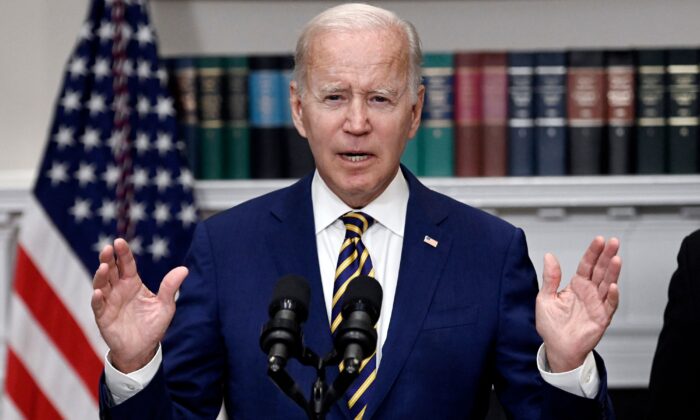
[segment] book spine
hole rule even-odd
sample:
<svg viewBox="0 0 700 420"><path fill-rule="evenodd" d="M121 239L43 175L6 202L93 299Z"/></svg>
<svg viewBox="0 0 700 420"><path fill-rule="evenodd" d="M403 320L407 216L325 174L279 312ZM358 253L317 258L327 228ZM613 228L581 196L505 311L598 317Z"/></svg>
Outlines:
<svg viewBox="0 0 700 420"><path fill-rule="evenodd" d="M482 108L483 124L482 135L483 145L482 149L483 176L505 176L507 172L507 120L508 98L507 57L505 53L493 52L482 55Z"/></svg>
<svg viewBox="0 0 700 420"><path fill-rule="evenodd" d="M569 121L569 134L570 150L569 157L571 175L594 175L603 173L603 141L605 109L605 78L602 51L572 51L569 55L569 71L567 79L567 109Z"/></svg>
<svg viewBox="0 0 700 420"><path fill-rule="evenodd" d="M177 112L178 130L178 138L182 140L185 146L185 153L187 157L188 165L191 170L193 175L197 178L201 177L198 134L199 128L198 112L197 107L198 96L197 91L197 73L194 60L189 57L177 57L168 60L170 87L174 97Z"/></svg>
<svg viewBox="0 0 700 420"><path fill-rule="evenodd" d="M635 70L633 54L631 51L611 51L606 54L607 110L607 121L608 133L607 137L608 157L608 174L629 174L634 172L633 164L634 162L633 141L635 109Z"/></svg>
<svg viewBox="0 0 700 420"><path fill-rule="evenodd" d="M286 147L285 164L287 170L286 177L299 178L304 176L314 170L314 160L307 140L300 135L294 126L289 102L290 98L290 84L293 78L294 58L291 54L280 56L281 67L279 91L281 96L279 105L283 108L281 110L284 122Z"/></svg>
<svg viewBox="0 0 700 420"><path fill-rule="evenodd" d="M200 163L202 179L223 179L223 134L224 130L223 117L223 60L219 57L198 57L196 63L198 76L199 110L199 116Z"/></svg>
<svg viewBox="0 0 700 420"><path fill-rule="evenodd" d="M425 176L452 176L454 172L454 139L453 116L453 80L454 76L453 61L453 55L445 53L429 53L424 55L423 81L425 86L425 95L419 139L421 152L419 163L419 174Z"/></svg>
<svg viewBox="0 0 700 420"><path fill-rule="evenodd" d="M667 80L666 71L666 53L662 50L647 50L637 50L637 78L636 159L637 174L660 174L666 171L666 152L667 135L666 118L667 114L666 109Z"/></svg>
<svg viewBox="0 0 700 420"><path fill-rule="evenodd" d="M225 179L250 179L250 145L248 121L248 67L247 58L243 56L230 56L225 58L224 66L225 70L226 94L224 107L225 111L224 170Z"/></svg>
<svg viewBox="0 0 700 420"><path fill-rule="evenodd" d="M248 82L251 165L251 177L256 178L282 178L286 176L286 130L284 126L284 116L282 111L280 86L281 70L278 56L249 56L249 78Z"/></svg>
<svg viewBox="0 0 700 420"><path fill-rule="evenodd" d="M565 175L567 171L566 159L567 153L566 106L566 77L567 73L566 54L562 52L542 52L535 55L535 116L536 170L538 175Z"/></svg>
<svg viewBox="0 0 700 420"><path fill-rule="evenodd" d="M698 52L694 49L676 49L668 51L669 101L668 107L669 115L668 121L669 129L668 167L670 173L698 173Z"/></svg>
<svg viewBox="0 0 700 420"><path fill-rule="evenodd" d="M535 174L534 135L534 54L525 52L508 53L508 174L512 176L530 176Z"/></svg>
<svg viewBox="0 0 700 420"><path fill-rule="evenodd" d="M481 125L482 121L481 94L481 53L474 53L460 52L455 55L454 98L455 140L454 152L455 156L455 174L460 177L479 176L483 175L481 156L482 158L482 140Z"/></svg>

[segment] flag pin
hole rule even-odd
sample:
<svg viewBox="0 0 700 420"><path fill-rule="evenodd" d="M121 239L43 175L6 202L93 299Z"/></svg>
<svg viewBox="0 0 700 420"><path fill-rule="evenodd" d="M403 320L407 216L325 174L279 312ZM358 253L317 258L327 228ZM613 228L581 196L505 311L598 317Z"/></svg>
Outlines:
<svg viewBox="0 0 700 420"><path fill-rule="evenodd" d="M434 239L427 235L424 238L424 242L431 246L435 248L438 244L438 241Z"/></svg>

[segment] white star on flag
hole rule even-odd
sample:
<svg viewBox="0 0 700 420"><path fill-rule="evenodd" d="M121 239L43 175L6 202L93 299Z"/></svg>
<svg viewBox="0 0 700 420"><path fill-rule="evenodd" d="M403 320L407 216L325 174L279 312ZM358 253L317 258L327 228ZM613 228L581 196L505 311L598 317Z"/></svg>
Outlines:
<svg viewBox="0 0 700 420"><path fill-rule="evenodd" d="M155 111L160 119L164 119L169 116L173 116L175 112L173 105L173 99L169 98L161 97L159 96L157 100L156 109Z"/></svg>
<svg viewBox="0 0 700 420"><path fill-rule="evenodd" d="M154 183L156 185L159 192L163 192L166 189L171 186L171 175L169 171L163 168L157 168Z"/></svg>
<svg viewBox="0 0 700 420"><path fill-rule="evenodd" d="M95 129L88 127L85 132L81 137L81 141L86 151L90 151L95 147L99 146L100 142L99 135L99 131Z"/></svg>
<svg viewBox="0 0 700 420"><path fill-rule="evenodd" d="M76 223L79 223L88 218L91 217L91 210L90 208L91 204L90 200L86 199L82 199L78 197L75 201L74 205L69 209L69 213L74 216Z"/></svg>
<svg viewBox="0 0 700 420"><path fill-rule="evenodd" d="M165 238L161 238L157 235L155 235L152 242L148 247L148 250L152 255L153 260L157 261L164 257L169 256L168 242Z"/></svg>
<svg viewBox="0 0 700 420"><path fill-rule="evenodd" d="M112 72L109 66L109 61L105 58L98 58L95 63L93 67L93 71L96 81L100 81L103 78L107 76Z"/></svg>
<svg viewBox="0 0 700 420"><path fill-rule="evenodd" d="M93 94L88 101L87 107L90 111L91 115L99 113L104 112L106 107L105 100L103 96L98 94Z"/></svg>
<svg viewBox="0 0 700 420"><path fill-rule="evenodd" d="M154 215L153 217L157 224L160 225L170 220L171 216L169 207L166 203L157 202L155 206Z"/></svg>
<svg viewBox="0 0 700 420"><path fill-rule="evenodd" d="M68 71L72 78L76 78L80 76L84 76L86 73L86 66L85 59L81 57L76 57L68 64Z"/></svg>
<svg viewBox="0 0 700 420"><path fill-rule="evenodd" d="M144 132L138 132L136 136L135 144L134 144L138 154L141 155L147 152L150 148L150 141L148 135Z"/></svg>
<svg viewBox="0 0 700 420"><path fill-rule="evenodd" d="M140 191L141 189L149 184L149 175L147 170L142 168L137 168L133 170L131 181L136 191Z"/></svg>
<svg viewBox="0 0 700 420"><path fill-rule="evenodd" d="M54 138L58 145L58 149L60 150L68 146L72 146L74 143L73 132L73 128L69 127L61 126L58 132Z"/></svg>
<svg viewBox="0 0 700 420"><path fill-rule="evenodd" d="M66 182L68 178L67 172L68 166L64 163L52 162L52 165L47 174L51 181L51 184L55 186L61 182Z"/></svg>
<svg viewBox="0 0 700 420"><path fill-rule="evenodd" d="M80 108L80 97L79 93L67 89L61 101L61 105L64 109L65 112L70 112L76 110Z"/></svg>
<svg viewBox="0 0 700 420"><path fill-rule="evenodd" d="M159 132L156 140L155 147L158 151L159 155L164 155L170 151L173 147L171 135L163 132Z"/></svg>
<svg viewBox="0 0 700 420"><path fill-rule="evenodd" d="M110 163L107 166L102 176L102 180L104 181L108 188L114 188L117 184L121 175L121 169L115 165Z"/></svg>
<svg viewBox="0 0 700 420"><path fill-rule="evenodd" d="M153 43L153 33L150 27L146 25L139 25L136 35L136 39L141 47L144 44Z"/></svg>
<svg viewBox="0 0 700 420"><path fill-rule="evenodd" d="M86 184L94 182L96 178L95 173L95 166L92 164L88 164L81 161L79 168L75 174L75 178L78 180L81 187L85 187Z"/></svg>

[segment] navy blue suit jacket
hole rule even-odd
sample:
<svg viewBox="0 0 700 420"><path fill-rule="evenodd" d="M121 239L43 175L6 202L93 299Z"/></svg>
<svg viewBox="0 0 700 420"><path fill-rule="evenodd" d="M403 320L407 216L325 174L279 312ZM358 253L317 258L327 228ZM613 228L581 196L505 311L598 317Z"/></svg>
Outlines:
<svg viewBox="0 0 700 420"><path fill-rule="evenodd" d="M501 220L426 188L404 168L410 191L400 269L393 311L380 365L365 418L425 419L484 418L492 385L511 418L522 419L610 418L612 413L607 394L605 368L598 357L602 385L597 398L588 401L550 386L543 381L536 366L536 353L541 341L534 328L534 306L538 287L522 231ZM319 270L310 190L311 175L290 187L265 195L209 218L198 226L186 263L191 272L181 287L176 313L163 343L164 361L160 371L146 389L117 407L108 407L108 393L102 385L102 416L116 418L215 417L224 399L230 417L245 419L276 419L305 418L303 411L277 389L266 375L266 358L258 344L261 327L268 319L267 308L276 281L285 274L298 274L308 279L311 286L310 315L304 326L305 344L319 354L330 352L332 345ZM315 371L292 360L287 369L307 394L315 377ZM332 408L329 419L351 418L343 400ZM424 242L426 234L438 241L436 248ZM332 368L328 370L330 384L336 375Z"/></svg>

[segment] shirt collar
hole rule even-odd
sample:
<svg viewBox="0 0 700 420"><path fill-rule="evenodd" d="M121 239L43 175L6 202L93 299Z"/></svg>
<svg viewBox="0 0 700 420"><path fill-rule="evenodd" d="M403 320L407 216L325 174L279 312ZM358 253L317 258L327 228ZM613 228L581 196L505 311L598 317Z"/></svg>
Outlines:
<svg viewBox="0 0 700 420"><path fill-rule="evenodd" d="M395 177L382 194L363 208L361 210L397 235L403 237L409 194L408 184L399 168ZM316 235L335 222L342 215L353 209L346 204L330 190L316 170L312 181L311 192Z"/></svg>

